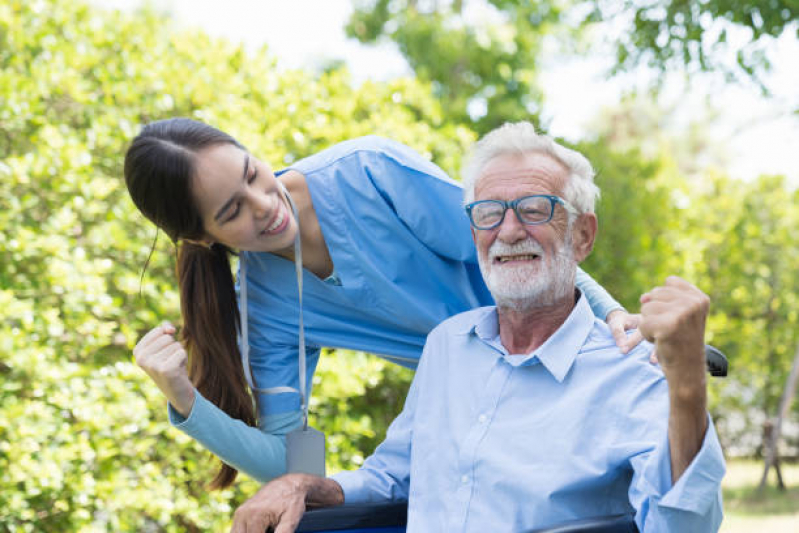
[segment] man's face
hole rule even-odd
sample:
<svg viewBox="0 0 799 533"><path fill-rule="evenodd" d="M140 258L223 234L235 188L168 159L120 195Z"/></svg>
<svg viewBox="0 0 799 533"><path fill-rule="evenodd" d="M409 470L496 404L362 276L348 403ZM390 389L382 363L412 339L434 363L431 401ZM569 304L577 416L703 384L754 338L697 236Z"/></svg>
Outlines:
<svg viewBox="0 0 799 533"><path fill-rule="evenodd" d="M553 305L573 293L576 262L567 210L556 204L552 219L548 223L537 225L523 225L512 210L508 210L501 225L488 230L472 230L478 253L479 264L487 285L498 305L502 307L526 308ZM528 153L523 155L509 154L498 156L486 164L475 186L475 201L492 199L510 201L526 195L543 194L562 196L568 177L568 169L557 160L543 153Z"/></svg>

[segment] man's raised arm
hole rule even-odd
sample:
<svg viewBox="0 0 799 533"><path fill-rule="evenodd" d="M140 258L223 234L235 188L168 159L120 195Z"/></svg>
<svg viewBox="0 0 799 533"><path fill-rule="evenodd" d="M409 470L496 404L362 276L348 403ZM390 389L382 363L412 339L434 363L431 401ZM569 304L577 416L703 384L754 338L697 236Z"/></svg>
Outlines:
<svg viewBox="0 0 799 533"><path fill-rule="evenodd" d="M702 448L708 424L707 419L706 381L704 339L705 323L709 308L709 298L695 286L678 277L669 277L663 286L657 287L642 296L640 331L646 339L655 344L659 360L668 383L670 404L668 430L672 477L672 483L676 483Z"/></svg>

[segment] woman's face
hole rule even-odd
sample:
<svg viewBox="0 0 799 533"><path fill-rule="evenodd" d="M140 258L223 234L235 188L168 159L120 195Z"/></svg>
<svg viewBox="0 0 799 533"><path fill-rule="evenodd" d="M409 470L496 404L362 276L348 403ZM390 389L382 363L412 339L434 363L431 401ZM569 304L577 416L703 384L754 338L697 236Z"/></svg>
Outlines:
<svg viewBox="0 0 799 533"><path fill-rule="evenodd" d="M231 144L222 144L207 148L198 153L193 184L193 193L203 221L207 239L221 243L236 250L273 252L284 250L293 245L297 227L289 205L270 167L252 156L247 152Z"/></svg>

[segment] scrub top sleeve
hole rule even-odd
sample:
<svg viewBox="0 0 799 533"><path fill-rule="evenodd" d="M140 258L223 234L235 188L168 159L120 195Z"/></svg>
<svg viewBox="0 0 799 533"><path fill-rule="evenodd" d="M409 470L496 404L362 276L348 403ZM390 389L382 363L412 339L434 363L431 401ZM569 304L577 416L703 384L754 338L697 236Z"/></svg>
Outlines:
<svg viewBox="0 0 799 533"><path fill-rule="evenodd" d="M578 267L575 280L576 285L585 296L595 316L604 321L609 313L615 310L624 310L623 306L618 302L599 284L587 273Z"/></svg>
<svg viewBox="0 0 799 533"><path fill-rule="evenodd" d="M392 207L402 221L420 241L438 254L454 260L476 262L476 256L467 215L462 205L463 194L461 185L448 177L444 171L407 146L385 139L378 139L379 149L364 154L365 169L373 184L381 195Z"/></svg>
<svg viewBox="0 0 799 533"><path fill-rule="evenodd" d="M285 439L281 436L268 434L257 428L249 426L242 421L233 418L203 397L199 392L195 390L195 402L189 417L183 417L170 406L169 417L171 424L197 441L227 464L257 480L264 483L285 473Z"/></svg>

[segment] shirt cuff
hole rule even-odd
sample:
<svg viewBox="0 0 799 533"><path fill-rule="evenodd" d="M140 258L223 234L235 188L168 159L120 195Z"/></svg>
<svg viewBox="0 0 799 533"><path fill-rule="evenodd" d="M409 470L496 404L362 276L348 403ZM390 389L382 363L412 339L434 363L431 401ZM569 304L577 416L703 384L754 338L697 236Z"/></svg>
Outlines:
<svg viewBox="0 0 799 533"><path fill-rule="evenodd" d="M368 503L378 501L386 501L385 497L376 498L374 492L367 489L365 485L365 480L360 470L348 471L340 472L329 477L337 482L341 487L344 495L344 504L355 504Z"/></svg>
<svg viewBox="0 0 799 533"><path fill-rule="evenodd" d="M209 402L202 396L196 388L194 390L194 402L188 416L184 416L180 413L168 402L168 413L169 421L172 426L182 430L183 431L190 431L192 427L196 424L196 420L201 417L197 412L201 412L206 409Z"/></svg>
<svg viewBox="0 0 799 533"><path fill-rule="evenodd" d="M266 433L280 436L284 436L290 432L302 426L303 414L301 410L291 412L271 414L261 414L259 417L259 424L261 431Z"/></svg>
<svg viewBox="0 0 799 533"><path fill-rule="evenodd" d="M706 514L712 506L717 503L721 482L726 470L723 453L712 421L708 413L707 418L708 424L702 446L693 460L677 481L662 497L658 506L693 512L702 515ZM666 452L660 461L666 461L668 480L671 476L670 450L667 445ZM661 468L662 472L666 469Z"/></svg>
<svg viewBox="0 0 799 533"><path fill-rule="evenodd" d="M362 482L358 478L357 471L345 471L330 476L330 478L337 482L341 487L344 497L344 504L352 504L363 503L367 501L364 491L362 489Z"/></svg>

